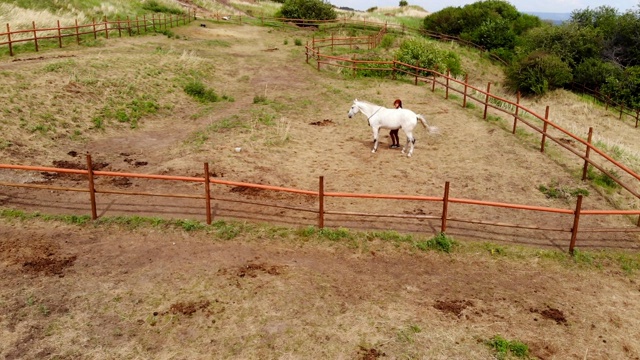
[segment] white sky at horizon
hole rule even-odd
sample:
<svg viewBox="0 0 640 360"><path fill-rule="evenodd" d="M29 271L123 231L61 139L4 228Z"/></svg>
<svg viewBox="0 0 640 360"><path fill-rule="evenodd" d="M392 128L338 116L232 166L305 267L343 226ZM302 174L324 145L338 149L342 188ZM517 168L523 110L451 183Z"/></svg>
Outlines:
<svg viewBox="0 0 640 360"><path fill-rule="evenodd" d="M635 11L640 9L640 0L541 0L537 1L521 0L512 0L508 2L522 12L570 13L575 10L594 9L604 5L610 6L616 9L621 13L625 13L629 10ZM329 3L339 7L347 7L363 11L375 6L380 7L391 7L399 5L399 0L328 0ZM480 0L445 0L441 1L421 0L407 0L409 5L417 5L432 13L451 6L455 7L459 7L479 1Z"/></svg>

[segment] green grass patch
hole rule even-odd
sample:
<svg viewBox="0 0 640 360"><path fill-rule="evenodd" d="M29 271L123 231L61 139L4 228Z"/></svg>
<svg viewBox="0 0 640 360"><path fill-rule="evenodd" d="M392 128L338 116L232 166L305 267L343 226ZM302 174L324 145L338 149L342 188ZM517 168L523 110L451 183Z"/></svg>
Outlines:
<svg viewBox="0 0 640 360"><path fill-rule="evenodd" d="M426 241L420 241L416 242L415 246L419 249L424 251L433 250L442 252L447 253L451 253L456 243L453 239L447 236L443 233L439 233L439 234Z"/></svg>
<svg viewBox="0 0 640 360"><path fill-rule="evenodd" d="M589 165L587 169L587 178L595 185L600 187L604 189L609 193L621 187L613 178L606 174L594 168L593 166ZM619 178L619 174L614 170L607 170L611 175L617 179Z"/></svg>
<svg viewBox="0 0 640 360"><path fill-rule="evenodd" d="M201 81L197 80L193 80L184 86L184 91L189 95L201 102L216 102L220 100L220 97L216 94L215 90L206 87Z"/></svg>
<svg viewBox="0 0 640 360"><path fill-rule="evenodd" d="M510 341L506 339L499 335L495 335L495 336L485 342L486 345L495 351L497 359L507 359L508 356L525 359L529 357L529 350L527 345L519 341L515 340Z"/></svg>
<svg viewBox="0 0 640 360"><path fill-rule="evenodd" d="M573 188L562 186L561 187L557 181L553 181L546 185L539 185L538 190L544 194L548 198L561 199L568 200L572 198L578 197L580 195L585 196L589 196L589 192L587 189L579 188Z"/></svg>

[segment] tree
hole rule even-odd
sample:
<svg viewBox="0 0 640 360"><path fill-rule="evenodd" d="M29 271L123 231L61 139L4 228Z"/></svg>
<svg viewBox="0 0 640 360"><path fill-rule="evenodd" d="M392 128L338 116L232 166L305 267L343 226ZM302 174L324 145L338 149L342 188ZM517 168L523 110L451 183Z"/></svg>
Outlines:
<svg viewBox="0 0 640 360"><path fill-rule="evenodd" d="M408 6L408 2L405 0L400 0L399 2L399 6L402 7Z"/></svg>
<svg viewBox="0 0 640 360"><path fill-rule="evenodd" d="M281 7L278 16L290 19L322 20L333 20L337 18L337 14L331 4L323 0L286 0Z"/></svg>

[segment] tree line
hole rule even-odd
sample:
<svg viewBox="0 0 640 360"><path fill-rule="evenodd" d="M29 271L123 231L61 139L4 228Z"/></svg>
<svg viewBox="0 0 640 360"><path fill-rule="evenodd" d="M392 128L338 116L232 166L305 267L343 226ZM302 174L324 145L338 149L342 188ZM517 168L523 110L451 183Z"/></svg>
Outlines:
<svg viewBox="0 0 640 360"><path fill-rule="evenodd" d="M634 109L640 109L640 9L621 13L611 6L601 6L594 9L587 8L573 11L569 20L559 25L545 22L534 16L521 13L508 2L500 0L485 0L461 7L449 7L424 18L424 29L447 34L473 42L507 61L506 73L508 86L525 94L540 95L557 88L568 87L576 83L589 89L596 90L615 101Z"/></svg>
<svg viewBox="0 0 640 360"><path fill-rule="evenodd" d="M424 30L457 37L476 44L502 59L508 64L505 68L506 85L514 91L519 91L524 95L542 95L553 89L572 88L574 84L599 92L613 101L633 109L640 109L640 8L622 13L610 6L604 5L593 9L589 8L573 11L568 21L555 25L536 16L520 12L506 0L483 0L460 7L447 7L424 18L423 23ZM337 18L337 13L326 0L277 0L283 3L279 15L289 18L328 20Z"/></svg>

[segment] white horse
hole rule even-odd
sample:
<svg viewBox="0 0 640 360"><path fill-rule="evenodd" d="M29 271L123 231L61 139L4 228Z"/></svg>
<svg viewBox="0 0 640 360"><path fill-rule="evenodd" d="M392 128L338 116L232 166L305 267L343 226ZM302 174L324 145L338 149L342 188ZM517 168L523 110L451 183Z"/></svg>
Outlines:
<svg viewBox="0 0 640 360"><path fill-rule="evenodd" d="M378 137L380 128L391 129L402 129L407 138L407 142L402 151L403 155L409 146L408 157L412 156L414 150L415 140L412 133L417 124L417 120L420 120L423 126L428 129L430 134L436 134L440 131L437 127L428 125L425 118L421 115L407 109L391 109L364 101L360 101L355 99L348 113L350 119L359 112L366 116L369 124L372 127L374 142L372 153L376 152L379 144Z"/></svg>

